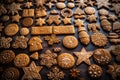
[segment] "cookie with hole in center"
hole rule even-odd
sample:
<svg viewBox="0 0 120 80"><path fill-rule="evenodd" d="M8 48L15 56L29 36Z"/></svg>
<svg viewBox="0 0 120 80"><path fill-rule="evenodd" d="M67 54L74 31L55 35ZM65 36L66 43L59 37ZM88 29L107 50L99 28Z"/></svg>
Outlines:
<svg viewBox="0 0 120 80"><path fill-rule="evenodd" d="M78 41L76 37L72 36L65 36L63 39L63 44L66 48L71 49L72 49L78 46Z"/></svg>
<svg viewBox="0 0 120 80"><path fill-rule="evenodd" d="M75 62L74 58L71 54L67 53L63 53L59 55L58 58L58 65L63 68L66 69L72 68L74 66Z"/></svg>

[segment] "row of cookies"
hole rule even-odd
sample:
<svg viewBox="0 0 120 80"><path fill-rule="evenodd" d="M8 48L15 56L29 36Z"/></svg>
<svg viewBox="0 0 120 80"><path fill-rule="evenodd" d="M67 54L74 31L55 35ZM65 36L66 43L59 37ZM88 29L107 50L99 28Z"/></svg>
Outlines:
<svg viewBox="0 0 120 80"><path fill-rule="evenodd" d="M43 66L36 66L36 65L33 60L28 68L26 67L30 62L29 56L27 54L23 53L21 53L15 56L15 53L11 50L4 50L0 55L1 59L0 57L0 62L4 64L11 62L13 59L14 61L14 65L19 68L22 68L25 74L23 75L22 80L27 79L33 79L33 78L37 79L41 79L41 77L39 73L38 73L43 67L44 66L45 66L49 69L50 68L54 65L58 63L59 66L64 69L69 69L73 67L75 63L75 59L74 58L71 54L67 53L61 53L57 58L57 54L56 53L52 53L50 50L46 50L44 54L40 54L40 64L43 65ZM88 73L90 76L90 77L94 78L98 78L102 76L103 72L102 68L99 66L98 65L102 65L106 65L110 62L112 58L110 52L105 49L96 49L93 53L91 52L85 52L87 51L83 48L82 48L81 52L74 52L74 55L78 57L78 61L77 59L76 65L78 65L82 63L83 62L88 63L86 64L91 65L88 68ZM17 68L13 68L13 67L7 69L3 72L2 76L3 80L4 78L8 78L8 76L10 76L9 78L15 78L17 80L19 76L19 70ZM59 79L63 79L65 75L64 71L63 73L62 71L61 76L59 73L57 77L51 75L53 74L57 74L59 71L59 68L55 67L52 70L52 72L47 73L48 79L58 78ZM115 64L116 65L112 64L114 65L109 65L108 68L109 68L107 72L112 75L113 74L114 74L113 78L116 79L117 75L118 76L120 75L116 73L120 72L116 69L119 69L119 65ZM89 60L89 59L93 54L94 61L98 64L97 66L96 64L91 64ZM69 74L74 76L71 76L71 77L75 78L77 77L80 75L76 75L76 77L74 75L74 72L73 74L71 69L70 71L72 72ZM10 69L10 73L11 72L15 73L15 75L6 75L4 74L8 74L9 70ZM35 74L34 77L32 72L33 72L34 70ZM36 55L34 56L38 56L38 54L39 53L35 53ZM8 56L5 55L9 55L9 57L10 58L5 58L8 57ZM29 75L27 75L28 73L29 71ZM81 73L76 73L79 74ZM38 75L40 76L35 76ZM112 71L111 69L112 67ZM58 72L56 72L57 70ZM80 72L79 70L78 72Z"/></svg>

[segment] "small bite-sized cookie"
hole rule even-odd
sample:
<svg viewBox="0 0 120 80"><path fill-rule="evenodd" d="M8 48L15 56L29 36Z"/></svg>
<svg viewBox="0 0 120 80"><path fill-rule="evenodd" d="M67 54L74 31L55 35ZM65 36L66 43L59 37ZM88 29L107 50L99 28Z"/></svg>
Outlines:
<svg viewBox="0 0 120 80"><path fill-rule="evenodd" d="M0 63L4 64L9 63L15 58L15 53L11 50L5 50L1 52L0 55Z"/></svg>
<svg viewBox="0 0 120 80"><path fill-rule="evenodd" d="M14 60L14 65L19 68L20 68L24 67L28 65L30 61L30 59L28 55L24 53L21 53L17 55Z"/></svg>
<svg viewBox="0 0 120 80"><path fill-rule="evenodd" d="M16 33L17 35L17 33L19 30L19 28L17 24L13 23L8 25L7 25L4 31L7 36L14 36Z"/></svg>
<svg viewBox="0 0 120 80"><path fill-rule="evenodd" d="M28 27L30 27L33 23L33 19L31 18L24 18L22 22L22 25Z"/></svg>
<svg viewBox="0 0 120 80"><path fill-rule="evenodd" d="M100 33L95 33L91 35L91 40L94 45L100 47L105 46L107 43L107 38L104 34Z"/></svg>
<svg viewBox="0 0 120 80"><path fill-rule="evenodd" d="M96 62L100 65L106 65L107 64L111 61L112 57L109 51L105 49L96 49L93 54L93 57L95 61Z"/></svg>
<svg viewBox="0 0 120 80"><path fill-rule="evenodd" d="M80 70L77 68L72 68L74 69L70 69L70 77L76 79L80 77ZM80 78L80 80L81 80L81 79Z"/></svg>
<svg viewBox="0 0 120 80"><path fill-rule="evenodd" d="M75 63L75 59L74 58L71 54L67 53L63 53L59 55L58 58L58 65L63 68L66 69L72 68L73 67Z"/></svg>
<svg viewBox="0 0 120 80"><path fill-rule="evenodd" d="M59 2L57 4L56 2L56 7L59 9L64 9L66 7L65 3Z"/></svg>
<svg viewBox="0 0 120 80"><path fill-rule="evenodd" d="M88 15L96 14L95 13L96 11L94 7L86 7L85 9L85 13Z"/></svg>
<svg viewBox="0 0 120 80"><path fill-rule="evenodd" d="M70 2L67 4L68 8L74 8L75 7L74 3Z"/></svg>
<svg viewBox="0 0 120 80"><path fill-rule="evenodd" d="M61 47L55 47L54 49L53 47L53 52L57 53L61 52L62 48L61 50Z"/></svg>
<svg viewBox="0 0 120 80"><path fill-rule="evenodd" d="M89 76L93 78L97 78L101 77L101 76L103 73L103 71L101 67L95 64L93 64L89 66L88 71Z"/></svg>
<svg viewBox="0 0 120 80"><path fill-rule="evenodd" d="M20 30L20 34L23 36L25 36L29 34L29 29L27 28L21 28Z"/></svg>
<svg viewBox="0 0 120 80"><path fill-rule="evenodd" d="M2 17L2 21L5 22L9 20L11 18L7 15L6 15Z"/></svg>
<svg viewBox="0 0 120 80"><path fill-rule="evenodd" d="M1 80L18 80L19 78L19 74L20 74L18 69L13 67L10 67L6 69L3 73L0 79Z"/></svg>
<svg viewBox="0 0 120 80"><path fill-rule="evenodd" d="M72 36L67 36L63 38L63 45L67 48L72 49L78 46L78 41L76 37Z"/></svg>

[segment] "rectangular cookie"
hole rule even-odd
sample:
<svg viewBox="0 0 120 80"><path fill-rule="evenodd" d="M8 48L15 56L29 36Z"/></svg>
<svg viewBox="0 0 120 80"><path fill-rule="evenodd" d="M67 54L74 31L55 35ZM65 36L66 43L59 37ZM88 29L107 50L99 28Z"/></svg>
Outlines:
<svg viewBox="0 0 120 80"><path fill-rule="evenodd" d="M22 17L34 17L34 9L23 9Z"/></svg>
<svg viewBox="0 0 120 80"><path fill-rule="evenodd" d="M56 34L74 34L75 33L75 29L74 26L54 26L53 29L53 33Z"/></svg>
<svg viewBox="0 0 120 80"><path fill-rule="evenodd" d="M41 35L52 34L52 26L45 26L43 27L32 27L31 34L34 35Z"/></svg>

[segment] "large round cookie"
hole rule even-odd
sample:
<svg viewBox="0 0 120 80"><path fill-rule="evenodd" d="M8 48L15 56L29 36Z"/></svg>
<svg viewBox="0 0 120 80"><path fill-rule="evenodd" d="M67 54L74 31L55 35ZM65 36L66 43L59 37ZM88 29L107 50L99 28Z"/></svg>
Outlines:
<svg viewBox="0 0 120 80"><path fill-rule="evenodd" d="M67 53L63 53L59 55L58 58L58 65L63 68L66 69L72 68L74 66L75 62L74 58L71 54Z"/></svg>
<svg viewBox="0 0 120 80"><path fill-rule="evenodd" d="M24 53L21 53L17 55L14 60L14 65L20 68L24 67L28 65L30 61L30 59L28 55Z"/></svg>
<svg viewBox="0 0 120 80"><path fill-rule="evenodd" d="M0 79L1 80L18 80L19 76L19 70L17 68L11 67L9 68L7 68L3 73Z"/></svg>
<svg viewBox="0 0 120 80"><path fill-rule="evenodd" d="M19 30L19 28L17 24L11 23L13 24L9 24L5 29L5 31L4 31L7 36L14 36L16 33L17 35L17 33Z"/></svg>
<svg viewBox="0 0 120 80"><path fill-rule="evenodd" d="M5 50L1 52L0 57L0 63L4 64L9 63L15 58L15 53L11 50Z"/></svg>
<svg viewBox="0 0 120 80"><path fill-rule="evenodd" d="M96 63L98 63L100 65L105 65L109 63L111 61L112 57L109 51L105 49L96 49L93 54L93 57Z"/></svg>
<svg viewBox="0 0 120 80"><path fill-rule="evenodd" d="M63 38L63 45L67 48L72 49L78 46L78 39L77 41L76 37L72 36L67 36Z"/></svg>

